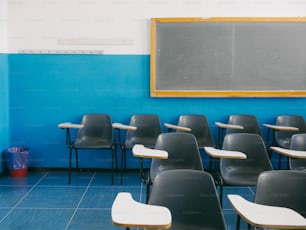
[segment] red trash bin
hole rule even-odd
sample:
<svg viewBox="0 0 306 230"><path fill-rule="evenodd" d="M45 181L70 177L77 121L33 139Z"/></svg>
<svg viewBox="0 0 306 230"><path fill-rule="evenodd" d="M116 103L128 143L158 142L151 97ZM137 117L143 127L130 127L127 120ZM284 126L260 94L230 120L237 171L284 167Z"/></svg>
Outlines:
<svg viewBox="0 0 306 230"><path fill-rule="evenodd" d="M5 152L6 152L7 165L9 170L10 175L13 177L23 177L27 175L28 167L28 162L29 148L25 147L10 147L12 148L8 148Z"/></svg>

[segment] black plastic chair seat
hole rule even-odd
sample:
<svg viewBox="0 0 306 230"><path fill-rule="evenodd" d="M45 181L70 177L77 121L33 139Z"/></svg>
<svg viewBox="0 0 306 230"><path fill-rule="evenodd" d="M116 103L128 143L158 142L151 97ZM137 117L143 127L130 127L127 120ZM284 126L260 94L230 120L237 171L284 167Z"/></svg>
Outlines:
<svg viewBox="0 0 306 230"><path fill-rule="evenodd" d="M125 146L127 149L131 149L136 144L141 144L147 147L148 148L154 148L157 136L155 139L152 139L152 137L133 137L131 138L125 142Z"/></svg>
<svg viewBox="0 0 306 230"><path fill-rule="evenodd" d="M191 131L186 133L192 133L196 138L199 148L207 147L216 147L215 142L208 123L207 119L204 115L196 114L191 114L187 115L180 115L178 123L178 126L181 126L191 128ZM177 131L180 132L184 132L182 131Z"/></svg>
<svg viewBox="0 0 306 230"><path fill-rule="evenodd" d="M255 194L254 203L264 205L280 207L289 208L297 212L306 218L306 201L305 197L306 185L305 181L306 179L306 173L289 170L271 170L269 171L264 171L258 176L258 180L256 186L256 190ZM240 213L238 216L236 229L240 229ZM258 229L267 229L265 228L255 228Z"/></svg>
<svg viewBox="0 0 306 230"><path fill-rule="evenodd" d="M262 134L260 128L259 123L256 116L247 114L233 114L235 115L230 115L228 120L228 124L234 125L238 125L243 126L243 129L227 129L227 134L234 133L253 133L262 136Z"/></svg>
<svg viewBox="0 0 306 230"><path fill-rule="evenodd" d="M304 171L306 174L306 160L302 161L305 162L303 164L305 165L294 167L291 166L291 170L302 171ZM301 160L298 162L301 163Z"/></svg>
<svg viewBox="0 0 306 230"><path fill-rule="evenodd" d="M179 169L175 170L170 170L164 171L157 175L154 182L151 195L148 203L152 205L160 205L166 207L171 211L172 217L172 224L170 229L189 230L198 230L202 229L221 230L226 229L224 218L219 202L213 178L209 173L203 171L193 170L184 170Z"/></svg>
<svg viewBox="0 0 306 230"><path fill-rule="evenodd" d="M306 126L305 121L303 117L298 115L278 115L276 119L276 125L286 126L290 126L299 128L299 130L297 131L279 131L275 132L275 141L278 146L289 149L290 148L291 138L294 134L301 133L306 133Z"/></svg>
<svg viewBox="0 0 306 230"><path fill-rule="evenodd" d="M85 114L82 118L81 124L85 126L79 129L76 136L75 140L71 142L69 128L66 135L66 142L69 149L69 178L68 182L71 183L72 159L72 151L75 151L76 164L76 168L79 169L78 150L81 149L107 149L111 151L112 155L112 185L114 180L114 160L117 166L116 156L115 158L116 152L115 145L113 139L113 132L111 119L108 114Z"/></svg>
<svg viewBox="0 0 306 230"><path fill-rule="evenodd" d="M113 144L112 140L102 140L99 138L92 138L90 139L79 139L75 141L72 145L72 148L85 149L92 149L107 148L111 148Z"/></svg>
<svg viewBox="0 0 306 230"><path fill-rule="evenodd" d="M284 138L281 140L282 141L277 143L278 145L279 146L283 148L289 149L290 147L291 137L288 137Z"/></svg>
<svg viewBox="0 0 306 230"><path fill-rule="evenodd" d="M296 134L292 136L291 140L290 149L295 150L306 151L306 133L302 133L300 134ZM306 173L306 159L298 158L289 158L289 168L292 170L301 171L305 171Z"/></svg>
<svg viewBox="0 0 306 230"><path fill-rule="evenodd" d="M242 185L247 186L252 186L256 185L257 180L260 173L264 171L273 170L272 165L269 158L264 141L260 135L251 133L232 133L226 135L224 139L222 148L225 150L236 151L242 152L247 155L247 159L243 159L239 160L226 158L220 159L220 200L222 205L223 189L223 185L238 186Z"/></svg>
<svg viewBox="0 0 306 230"><path fill-rule="evenodd" d="M255 203L266 205L285 207L290 208L298 212L306 218L306 200L305 196L306 186L306 173L302 172L295 171L289 170L277 170L271 171L264 172L260 175L258 180L257 187L255 195Z"/></svg>
<svg viewBox="0 0 306 230"><path fill-rule="evenodd" d="M250 186L254 186L256 185L259 174L263 171L263 169L257 172L253 171L252 172L248 172L247 169L239 168L241 169L230 170L223 174L223 178L224 182L228 185L243 186L245 185Z"/></svg>
<svg viewBox="0 0 306 230"><path fill-rule="evenodd" d="M162 171L166 170L179 169L189 169L198 170L202 171L203 169L202 163L197 143L196 139L193 134L185 133L162 133L158 138L156 142L155 149L164 150L168 152L168 159L165 160L161 159L153 159L151 163L150 172L150 179L154 180L155 176Z"/></svg>

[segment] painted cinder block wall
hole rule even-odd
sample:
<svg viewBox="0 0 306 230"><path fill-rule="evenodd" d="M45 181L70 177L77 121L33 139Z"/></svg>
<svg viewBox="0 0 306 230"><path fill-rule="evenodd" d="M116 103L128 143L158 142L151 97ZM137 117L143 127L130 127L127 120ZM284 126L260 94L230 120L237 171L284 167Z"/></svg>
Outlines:
<svg viewBox="0 0 306 230"><path fill-rule="evenodd" d="M5 31L0 54L0 77L1 81L0 92L5 102L0 102L2 112L0 120L0 147L3 149L9 146L27 146L31 149L30 154L29 166L36 168L66 168L68 164L68 151L65 146L65 132L57 127L58 123L68 121L78 123L84 113L109 113L113 121L127 123L133 113L154 113L160 116L161 122L176 122L179 115L185 113L199 113L207 116L216 138L217 130L213 122L218 121L226 122L228 115L235 113L247 113L256 115L260 123L273 123L276 116L280 114L297 114L305 116L306 99L302 98L151 98L149 93L150 45L150 17L200 17L263 16L267 17L280 16L302 16L306 10L306 4L301 1L270 1L242 0L220 1L206 0L158 1L152 0L142 1L138 0L102 1L58 1L16 1L0 0L6 7L6 14L0 24L1 31ZM111 155L107 152L89 151L81 151L80 156L81 167L110 168ZM128 154L128 167L139 167L138 160ZM266 129L262 128L263 133L266 134Z"/></svg>

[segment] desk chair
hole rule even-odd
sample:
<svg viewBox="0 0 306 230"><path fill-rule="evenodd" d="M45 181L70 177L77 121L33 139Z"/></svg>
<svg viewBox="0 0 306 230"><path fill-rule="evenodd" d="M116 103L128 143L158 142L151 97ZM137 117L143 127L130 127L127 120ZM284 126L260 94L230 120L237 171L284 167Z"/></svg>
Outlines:
<svg viewBox="0 0 306 230"><path fill-rule="evenodd" d="M294 127L298 128L298 131L288 131L282 130L274 132L275 144L280 147L289 149L290 148L291 140L292 135L300 133L306 133L306 125L305 121L303 117L298 115L278 115L276 119L276 125L281 126L287 126ZM281 161L282 155L278 155L279 157L279 168L281 168Z"/></svg>
<svg viewBox="0 0 306 230"><path fill-rule="evenodd" d="M87 149L91 150L96 149L109 149L112 153L112 185L114 181L114 173L115 149L115 145L113 141L113 133L111 119L109 115L105 114L87 114L82 117L81 125L76 125L64 123L59 125L60 128L66 128L66 145L69 150L69 178L68 183L71 184L72 159L72 153L75 149L76 164L76 168L79 169L78 150L83 149ZM74 141L71 140L70 132L70 128L79 128L76 137Z"/></svg>
<svg viewBox="0 0 306 230"><path fill-rule="evenodd" d="M217 229L219 230L226 229L223 213L219 203L215 185L213 179L209 173L203 171L183 169L177 169L175 170L169 170L160 172L155 178L148 204L167 207L170 211L172 215L172 220L171 229L186 229L190 230L209 229Z"/></svg>
<svg viewBox="0 0 306 230"><path fill-rule="evenodd" d="M131 150L135 144L141 144L148 148L154 148L156 140L159 134L162 133L160 121L158 116L154 114L134 114L130 119L129 126L131 127L135 127L138 129L132 130L127 130L125 137L125 139L124 144L120 145L122 146L122 160L121 173L124 167L125 170L126 168L126 154L127 150ZM140 161L141 169L142 167L142 158Z"/></svg>
<svg viewBox="0 0 306 230"><path fill-rule="evenodd" d="M223 133L225 129L225 134L236 133L250 133L257 134L261 136L262 136L262 133L260 129L259 123L256 116L248 114L234 114L229 116L227 124L223 124L217 123L217 127L219 128L218 141L219 144L221 145L224 134Z"/></svg>
<svg viewBox="0 0 306 230"><path fill-rule="evenodd" d="M211 132L206 116L198 114L190 114L186 115L180 115L178 120L177 127L183 127L191 129L187 131L183 131L185 129L175 128L177 132L185 132L190 133L194 135L197 141L198 146L200 151L204 151L205 153L204 147L216 147L215 141ZM211 170L212 166L211 158L209 158L209 170L210 168Z"/></svg>
<svg viewBox="0 0 306 230"><path fill-rule="evenodd" d="M232 151L238 151L244 153L248 157L245 159L240 159L220 158L220 176L219 180L220 188L220 200L221 206L223 199L223 186L227 185L232 186L256 186L257 180L260 173L268 170L272 170L272 166L264 143L261 136L257 134L245 133L232 133L225 136L222 149Z"/></svg>
<svg viewBox="0 0 306 230"><path fill-rule="evenodd" d="M306 151L306 133L302 134L294 134L291 139L290 148L291 150L295 150ZM306 173L306 157L305 159L301 158L294 158L290 157L289 160L289 168L290 170L305 171Z"/></svg>
<svg viewBox="0 0 306 230"><path fill-rule="evenodd" d="M243 114L232 114L234 115L230 115L228 120L228 124L237 125L243 126L243 129L228 129L226 130L226 134L235 133L253 133L262 136L262 133L260 129L259 123L256 116L255 115Z"/></svg>
<svg viewBox="0 0 306 230"><path fill-rule="evenodd" d="M287 170L277 170L273 171L269 171L263 172L259 175L255 195L254 204L245 203L244 205L239 205L241 201L231 202L234 209L238 214L237 229L239 229L240 220L240 216L245 219L248 223L253 225L256 227L284 229L306 229L306 201L305 197L306 185L306 173L302 172ZM243 197L239 199L243 202ZM288 208L292 210L282 209L284 208ZM266 212L265 216L262 215Z"/></svg>
<svg viewBox="0 0 306 230"><path fill-rule="evenodd" d="M189 169L202 171L203 169L202 163L197 142L194 135L186 133L173 133L163 133L158 136L155 146L155 149L160 150L165 150L168 154L168 159L159 159L153 158L151 162L150 172L146 181L146 193L147 201L149 197L151 185L154 184L155 178L160 172L168 170L177 169Z"/></svg>
<svg viewBox="0 0 306 230"><path fill-rule="evenodd" d="M278 115L276 119L276 125L280 126L284 126L295 127L299 129L296 131L281 130L276 132L275 133L275 143L280 147L289 149L290 147L291 139L292 135L300 133L306 133L306 125L305 121L303 117L298 115Z"/></svg>

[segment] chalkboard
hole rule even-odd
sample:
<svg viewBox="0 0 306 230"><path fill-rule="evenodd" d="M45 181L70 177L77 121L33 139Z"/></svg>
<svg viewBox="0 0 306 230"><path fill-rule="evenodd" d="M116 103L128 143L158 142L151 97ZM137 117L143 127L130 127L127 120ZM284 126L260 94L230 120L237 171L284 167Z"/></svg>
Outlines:
<svg viewBox="0 0 306 230"><path fill-rule="evenodd" d="M306 18L210 18L206 19L200 18L151 18L151 55L150 92L152 97L306 97Z"/></svg>

